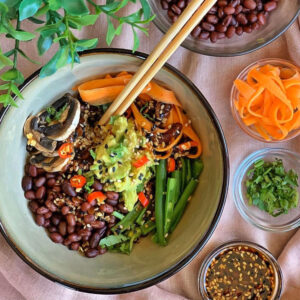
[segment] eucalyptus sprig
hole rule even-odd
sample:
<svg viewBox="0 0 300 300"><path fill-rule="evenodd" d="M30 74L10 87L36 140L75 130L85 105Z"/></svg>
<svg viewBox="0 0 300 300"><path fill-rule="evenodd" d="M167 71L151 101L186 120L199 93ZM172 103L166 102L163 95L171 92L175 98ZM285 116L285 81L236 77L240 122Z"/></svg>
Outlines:
<svg viewBox="0 0 300 300"><path fill-rule="evenodd" d="M32 59L21 49L21 42L29 42L38 36L37 45L38 52L40 56L46 53L53 45L58 44L57 50L53 56L42 68L40 73L40 77L45 77L53 74L60 68L68 64L80 63L79 51L96 48L98 42L98 38L86 39L80 39L75 35L74 30L80 30L86 26L94 25L100 14L106 14L107 25L106 42L109 46L115 37L121 34L124 25L129 25L132 29L134 41L133 46L133 51L137 50L139 46L138 29L148 35L148 29L144 26L152 21L155 16L151 16L151 11L147 0L139 0L141 8L129 15L125 16L120 16L120 11L131 2L136 4L136 0L106 0L105 5L99 5L92 0L0 0L0 37L3 37L15 40L14 47L6 53L3 53L0 46L0 70L3 69L0 78L5 83L0 86L0 90L5 92L0 95L0 102L5 106L10 105L17 106L13 98L14 94L23 99L17 85L24 83L24 76L18 69L18 56L20 55L24 57L32 63L40 64ZM20 28L24 20L28 20L33 23L38 27L32 32L25 31ZM92 7L93 13L88 7L88 3ZM112 21L118 24L115 29Z"/></svg>

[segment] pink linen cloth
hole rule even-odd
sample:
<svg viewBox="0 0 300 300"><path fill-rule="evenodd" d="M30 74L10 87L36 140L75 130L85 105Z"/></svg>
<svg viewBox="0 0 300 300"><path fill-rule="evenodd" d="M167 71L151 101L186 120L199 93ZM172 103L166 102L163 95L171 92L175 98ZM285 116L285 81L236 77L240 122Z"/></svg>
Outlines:
<svg viewBox="0 0 300 300"><path fill-rule="evenodd" d="M157 285L144 290L128 294L107 296L103 295L95 295L77 292L54 283L41 276L24 263L7 244L2 236L0 236L0 300L128 300L169 300L200 299L197 288L197 276L199 268L204 257L207 253L220 244L233 239L249 240L260 244L270 250L279 260L283 272L284 286L282 299L292 300L300 298L300 231L295 231L279 234L265 232L258 229L245 222L240 216L234 205L231 188L229 188L226 205L219 223L213 235L208 243L195 259L185 268L169 279ZM275 41L270 45L258 51L241 57L225 58L208 57L193 53L183 48L179 48L172 57L169 62L190 78L202 92L211 104L221 123L227 140L230 155L231 183L233 175L238 165L247 155L256 150L269 146L269 145L254 140L241 131L231 116L229 101L230 91L233 81L241 70L249 64L260 59L275 57L291 59L300 66L300 28L298 19L286 34ZM101 17L94 26L84 29L78 36L86 38L99 37L99 47L106 47L104 32L105 25ZM162 35L152 23L150 27L150 38L140 35L141 43L140 51L149 53L160 40ZM126 28L121 36L113 42L112 47L125 48L131 48L132 42L131 28ZM37 51L33 43L22 43L21 47L30 57L43 63L52 56L53 50L42 58L38 57ZM25 77L35 71L38 67L21 58L19 66ZM299 152L300 136L288 142L275 145ZM0 44L3 52L8 50L13 46L0 38ZM32 24L27 24L28 29Z"/></svg>

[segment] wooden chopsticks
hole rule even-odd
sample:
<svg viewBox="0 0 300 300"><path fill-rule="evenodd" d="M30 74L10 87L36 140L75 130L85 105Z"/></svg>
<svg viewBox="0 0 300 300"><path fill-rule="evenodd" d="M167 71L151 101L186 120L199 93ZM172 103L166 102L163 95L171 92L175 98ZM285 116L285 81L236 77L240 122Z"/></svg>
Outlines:
<svg viewBox="0 0 300 300"><path fill-rule="evenodd" d="M106 123L112 115L116 114L120 115L124 113L164 64L196 26L198 25L201 20L208 12L210 10L217 0L207 0L203 2L203 0L192 0L179 18L170 28L159 43L152 52L122 91L110 106L99 122L101 126Z"/></svg>

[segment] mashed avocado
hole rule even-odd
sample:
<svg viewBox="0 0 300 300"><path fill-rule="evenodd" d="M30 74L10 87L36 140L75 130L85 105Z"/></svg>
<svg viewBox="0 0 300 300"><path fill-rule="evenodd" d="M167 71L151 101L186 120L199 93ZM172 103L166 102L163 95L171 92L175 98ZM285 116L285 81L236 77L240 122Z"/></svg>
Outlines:
<svg viewBox="0 0 300 300"><path fill-rule="evenodd" d="M146 140L144 136L135 129L134 122L124 117L120 116L121 117L112 117L108 125L103 126L102 131L105 137L103 143L96 147L96 157L93 165L91 168L96 176L104 185L104 190L111 191L121 192L126 208L130 211L132 210L138 198L137 193L137 189L140 189L153 175L151 168L154 164L154 158L152 152L145 147ZM149 159L143 166L137 168L132 164L145 156Z"/></svg>

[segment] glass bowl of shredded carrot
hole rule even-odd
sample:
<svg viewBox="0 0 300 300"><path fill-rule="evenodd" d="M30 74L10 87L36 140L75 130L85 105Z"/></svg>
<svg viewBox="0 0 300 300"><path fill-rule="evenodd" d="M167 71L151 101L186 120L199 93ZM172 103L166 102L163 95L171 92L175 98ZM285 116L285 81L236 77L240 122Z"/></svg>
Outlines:
<svg viewBox="0 0 300 300"><path fill-rule="evenodd" d="M281 59L264 59L254 63L245 68L238 76L233 85L231 92L231 105L232 115L242 130L254 138L261 141L270 143L286 141L295 137L300 134L300 69L291 62Z"/></svg>

